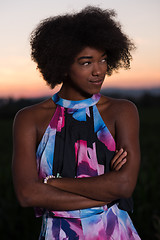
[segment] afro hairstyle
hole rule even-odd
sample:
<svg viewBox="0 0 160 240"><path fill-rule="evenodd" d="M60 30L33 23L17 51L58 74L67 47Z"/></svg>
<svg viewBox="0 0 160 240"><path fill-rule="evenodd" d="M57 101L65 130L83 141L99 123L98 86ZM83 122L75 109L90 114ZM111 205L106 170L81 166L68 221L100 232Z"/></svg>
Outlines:
<svg viewBox="0 0 160 240"><path fill-rule="evenodd" d="M120 23L115 20L116 14L114 10L103 10L97 7L88 6L78 13L62 15L48 18L42 21L31 34L30 42L31 46L31 59L37 63L37 67L40 71L43 77L50 86L52 88L64 81L72 63L73 63L76 56L86 47L93 47L93 48L106 51L107 57L107 75L111 75L114 70L116 71L120 68L129 69L132 58L130 51L136 48L131 40L122 32Z"/></svg>

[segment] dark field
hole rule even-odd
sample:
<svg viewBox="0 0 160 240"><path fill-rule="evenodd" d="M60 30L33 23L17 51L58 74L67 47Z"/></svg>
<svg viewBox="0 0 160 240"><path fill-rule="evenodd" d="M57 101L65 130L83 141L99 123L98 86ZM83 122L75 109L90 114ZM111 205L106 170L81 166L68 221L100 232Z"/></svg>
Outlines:
<svg viewBox="0 0 160 240"><path fill-rule="evenodd" d="M160 111L159 104L137 104L139 111L141 124L140 133L141 152L142 158L141 167L137 185L133 196L134 200L134 210L133 214L130 214L136 228L141 238L145 240L160 239L160 192L159 188L160 178L160 140L159 142L160 134ZM1 135L0 142L0 151L1 155L0 164L0 240L7 240L19 239L28 240L37 240L40 231L41 219L35 219L33 209L26 208L26 209L20 207L16 199L12 183L11 168L12 140L12 128L13 116L11 115L0 119L0 131Z"/></svg>

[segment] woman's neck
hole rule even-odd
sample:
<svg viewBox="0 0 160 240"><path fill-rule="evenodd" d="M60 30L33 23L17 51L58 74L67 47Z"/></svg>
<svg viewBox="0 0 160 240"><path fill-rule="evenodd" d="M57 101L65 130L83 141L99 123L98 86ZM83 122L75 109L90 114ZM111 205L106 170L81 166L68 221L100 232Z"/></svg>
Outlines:
<svg viewBox="0 0 160 240"><path fill-rule="evenodd" d="M88 93L84 92L79 89L77 89L70 87L66 86L63 84L58 94L61 98L75 101L82 100L92 97L92 95Z"/></svg>

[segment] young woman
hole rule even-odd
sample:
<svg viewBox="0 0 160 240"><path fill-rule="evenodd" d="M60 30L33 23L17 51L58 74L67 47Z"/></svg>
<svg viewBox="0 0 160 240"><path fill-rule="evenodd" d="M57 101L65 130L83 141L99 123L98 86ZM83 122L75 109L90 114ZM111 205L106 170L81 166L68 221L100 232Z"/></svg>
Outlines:
<svg viewBox="0 0 160 240"><path fill-rule="evenodd" d="M135 48L127 36L122 32L120 24L115 21L113 11L92 7L88 7L76 14L53 17L44 20L33 32L31 36L32 58L36 63L45 80L53 89L55 85L62 83L60 91L44 102L21 110L15 117L14 127L13 177L17 197L22 207L35 207L37 216L43 216L43 220L41 232L39 239L82 239L86 240L107 239L140 239L127 212L133 209L131 196L136 184L140 162L140 154L138 133L139 129L139 120L137 110L133 103L126 100L120 100L102 96L99 92L106 75L111 75L113 70L123 67L129 69L131 57L130 51Z"/></svg>

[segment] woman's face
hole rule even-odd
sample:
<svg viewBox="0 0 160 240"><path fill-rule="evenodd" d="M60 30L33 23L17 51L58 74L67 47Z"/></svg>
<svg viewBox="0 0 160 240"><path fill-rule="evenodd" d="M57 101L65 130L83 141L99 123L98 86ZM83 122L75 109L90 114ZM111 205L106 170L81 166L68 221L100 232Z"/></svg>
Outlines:
<svg viewBox="0 0 160 240"><path fill-rule="evenodd" d="M85 47L76 57L73 64L71 65L69 73L69 78L64 82L63 87L68 91L69 95L78 100L83 99L100 91L102 84L104 80L107 69L107 56L105 52L105 51L98 50L90 47Z"/></svg>

